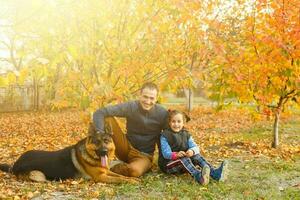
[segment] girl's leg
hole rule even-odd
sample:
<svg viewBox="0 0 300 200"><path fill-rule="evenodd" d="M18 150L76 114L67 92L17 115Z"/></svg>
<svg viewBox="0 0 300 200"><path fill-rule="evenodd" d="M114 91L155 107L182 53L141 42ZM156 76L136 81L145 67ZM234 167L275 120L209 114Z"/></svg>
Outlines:
<svg viewBox="0 0 300 200"><path fill-rule="evenodd" d="M225 180L227 177L228 165L228 161L223 161L220 167L216 169L209 163L205 160L206 159L199 154L197 154L191 157L192 162L196 165L199 165L202 169L205 165L209 166L210 170L210 175L214 180L221 181L225 181Z"/></svg>
<svg viewBox="0 0 300 200"><path fill-rule="evenodd" d="M215 175L213 176L215 176L214 179L220 181L220 182L224 182L227 178L228 172L228 161L226 160L222 162L219 168L215 169L214 172Z"/></svg>
<svg viewBox="0 0 300 200"><path fill-rule="evenodd" d="M202 171L199 170L195 167L190 158L184 157L181 158L176 161L181 163L180 164L180 165L175 166L172 168L167 170L167 172L172 172L182 170L182 168L189 172L194 178L195 180L201 184L205 185L209 183L210 168L208 167L206 167L202 168Z"/></svg>
<svg viewBox="0 0 300 200"><path fill-rule="evenodd" d="M202 168L203 167L206 165L208 165L212 171L213 170L214 170L213 166L208 162L206 161L204 157L203 157L199 154L195 154L197 155L193 155L191 158L192 162L196 165L198 165Z"/></svg>

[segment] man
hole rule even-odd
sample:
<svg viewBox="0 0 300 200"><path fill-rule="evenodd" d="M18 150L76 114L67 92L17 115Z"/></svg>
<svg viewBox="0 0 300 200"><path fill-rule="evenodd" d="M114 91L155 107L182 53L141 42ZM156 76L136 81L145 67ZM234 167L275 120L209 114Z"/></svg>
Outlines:
<svg viewBox="0 0 300 200"><path fill-rule="evenodd" d="M104 128L104 118L109 117L121 117L126 118L126 126L127 134L124 134L115 118L111 118L109 119L112 125L113 133L113 138L116 148L116 156L126 163L119 164L113 167L111 170L122 175L134 177L138 177L149 171L152 165L152 161L155 145L159 140L160 134L167 121L167 110L161 106L156 104L158 93L158 87L153 83L145 83L140 90L139 99L134 101L130 101L112 106L108 106L97 110L92 117L97 131L103 132Z"/></svg>

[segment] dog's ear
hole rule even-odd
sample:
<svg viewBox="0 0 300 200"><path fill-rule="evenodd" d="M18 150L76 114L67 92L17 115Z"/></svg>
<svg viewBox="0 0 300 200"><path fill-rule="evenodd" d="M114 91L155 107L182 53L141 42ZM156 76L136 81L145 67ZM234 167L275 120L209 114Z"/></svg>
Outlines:
<svg viewBox="0 0 300 200"><path fill-rule="evenodd" d="M88 134L88 136L91 136L95 134L96 132L95 125L93 123L89 123Z"/></svg>

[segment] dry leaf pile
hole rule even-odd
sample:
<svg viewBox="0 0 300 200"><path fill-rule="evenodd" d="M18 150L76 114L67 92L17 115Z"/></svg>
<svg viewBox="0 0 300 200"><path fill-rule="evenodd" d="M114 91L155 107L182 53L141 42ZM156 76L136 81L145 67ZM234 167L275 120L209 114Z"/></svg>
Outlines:
<svg viewBox="0 0 300 200"><path fill-rule="evenodd" d="M87 132L87 124L83 113L72 110L71 111L55 112L33 112L11 113L0 113L0 163L10 163L17 159L19 155L25 151L33 149L48 150L56 150L75 143L84 137ZM272 149L270 143L270 139L263 139L255 142L241 139L236 139L235 135L240 134L260 124L272 124L264 120L256 123L251 113L244 109L224 110L226 111L216 112L210 108L201 107L194 110L190 115L192 119L187 125L195 140L201 146L201 151L207 159L213 162L226 158L243 154L263 155L271 157L279 157L287 159L293 159L293 156L300 153L299 147L296 143L282 144L279 149ZM83 180L69 180L62 182L45 183L45 184L17 181L14 176L6 173L0 172L0 198L12 197L15 199L28 199L42 195L50 195L49 198L61 195L60 190L66 198L82 197L87 198L99 197L97 187L105 184L89 182L83 182ZM106 194L114 196L114 191L108 186Z"/></svg>

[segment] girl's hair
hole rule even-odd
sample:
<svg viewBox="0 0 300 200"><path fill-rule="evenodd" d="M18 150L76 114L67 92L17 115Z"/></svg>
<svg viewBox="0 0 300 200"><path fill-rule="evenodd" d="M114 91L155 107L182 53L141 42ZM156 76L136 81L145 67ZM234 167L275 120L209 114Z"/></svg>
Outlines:
<svg viewBox="0 0 300 200"><path fill-rule="evenodd" d="M170 122L173 117L178 114L181 114L183 117L184 122L186 122L190 121L190 117L185 113L181 111L177 110L170 110L169 108L168 112L169 112L168 118L168 122Z"/></svg>

